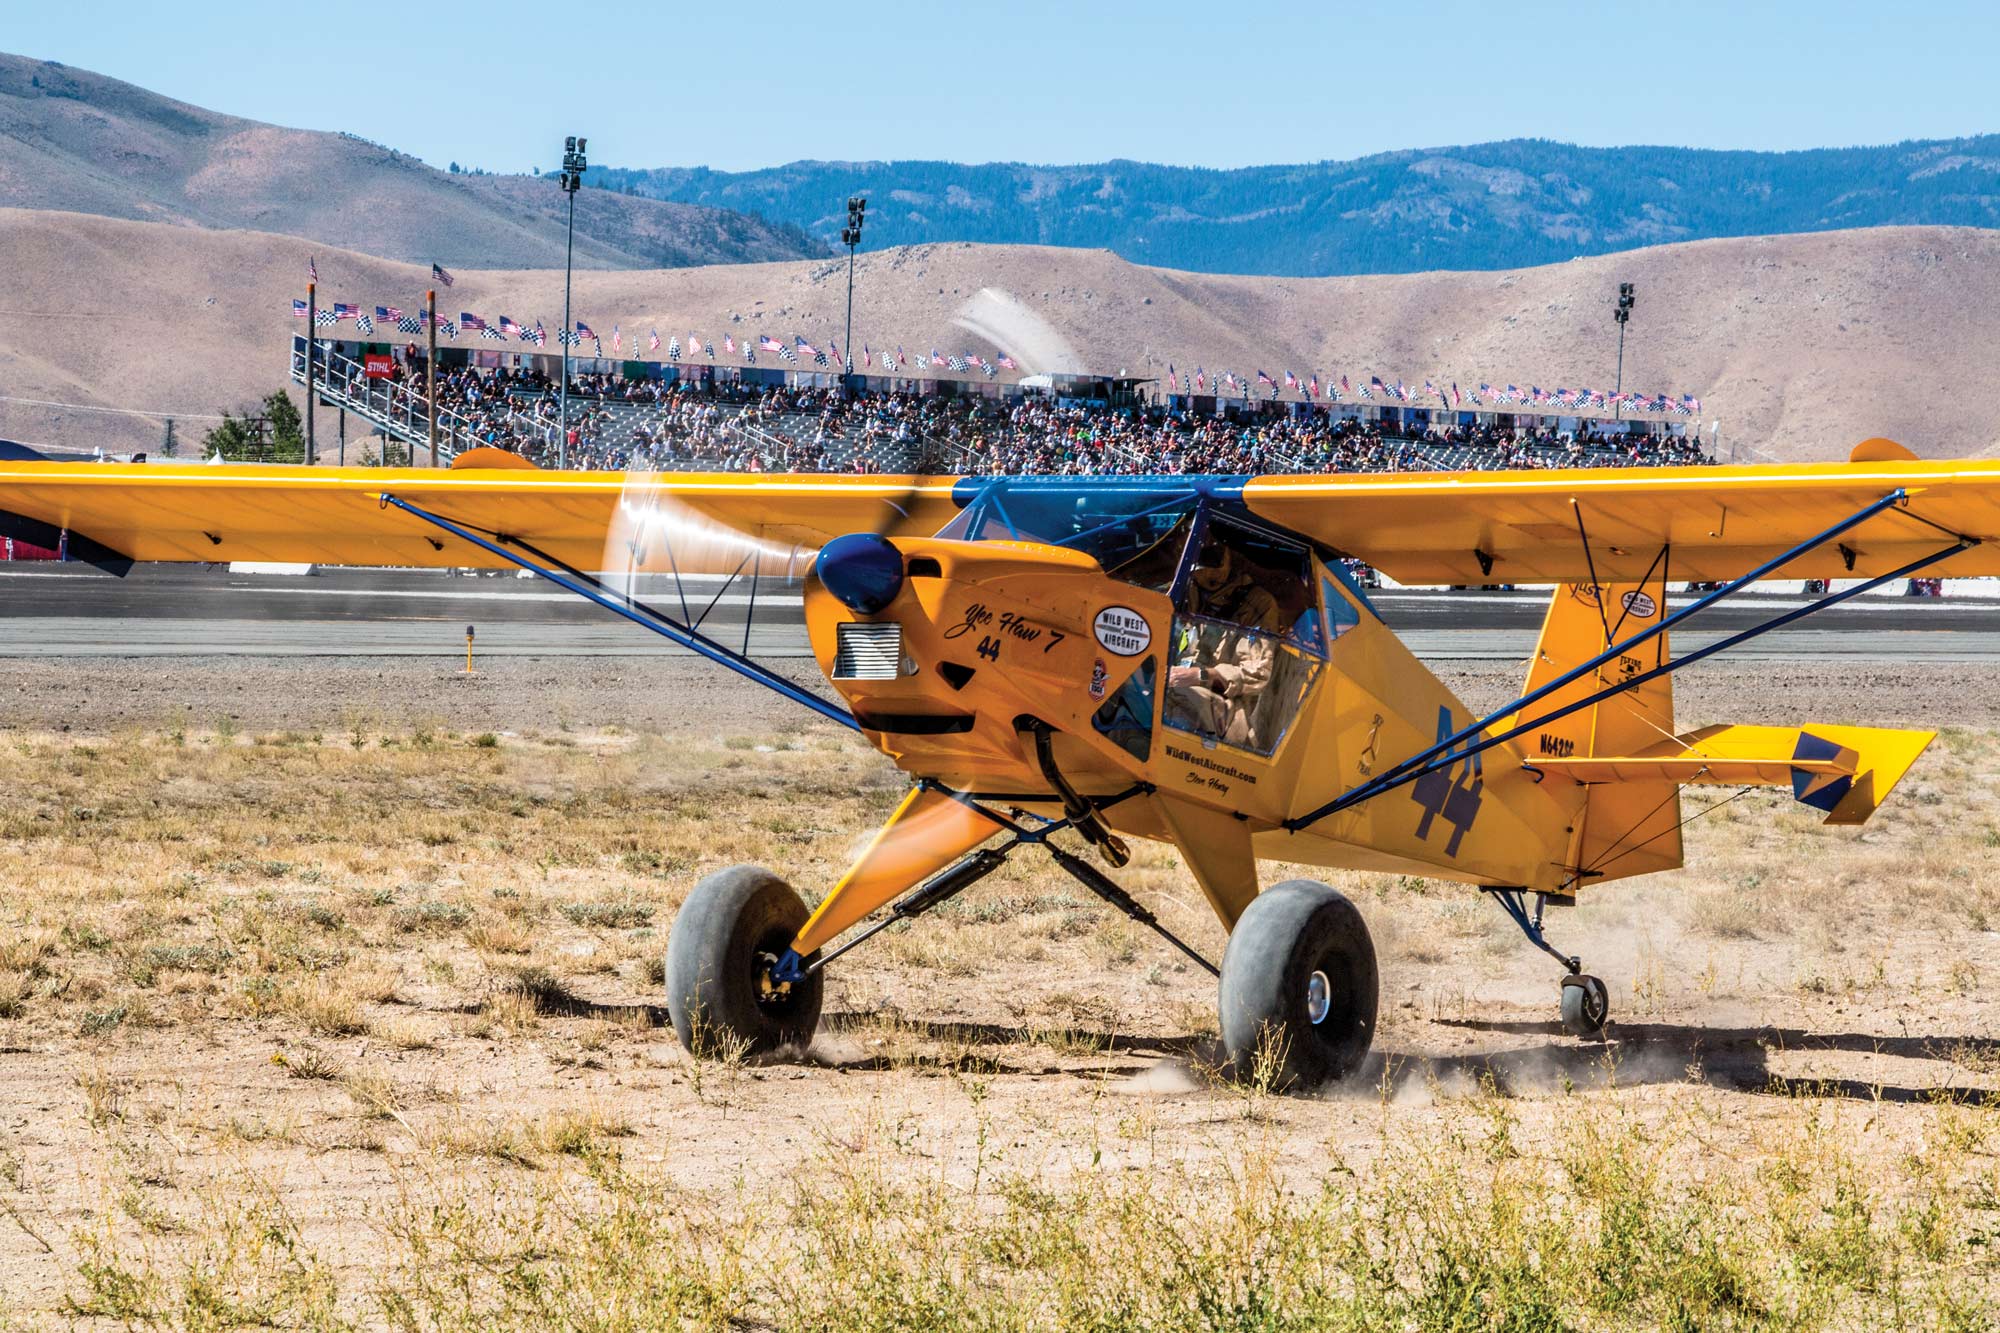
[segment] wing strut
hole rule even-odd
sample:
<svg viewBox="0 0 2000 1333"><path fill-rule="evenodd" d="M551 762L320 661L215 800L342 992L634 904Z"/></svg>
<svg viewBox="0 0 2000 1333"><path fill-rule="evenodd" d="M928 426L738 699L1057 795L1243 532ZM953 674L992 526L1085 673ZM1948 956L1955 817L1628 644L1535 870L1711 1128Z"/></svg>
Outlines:
<svg viewBox="0 0 2000 1333"><path fill-rule="evenodd" d="M860 730L851 712L806 690L759 663L636 599L611 596L598 580L541 552L534 552L546 565L506 548L511 544L532 551L526 542L496 534L499 540L491 540L467 527L385 492L379 498L384 506L394 506L626 618L850 729Z"/></svg>
<svg viewBox="0 0 2000 1333"><path fill-rule="evenodd" d="M1502 718L1519 713L1559 689L1591 673L1621 655L1879 513L1906 500L1906 492L1899 489L1742 576L1552 680L1306 814L1286 820L1281 827L1293 832L1369 799L1401 787L1429 773L1450 767L1470 756L1703 659L1828 608L1980 544L1980 539L1954 533L1954 543L1842 592L1832 594L1617 683L1605 689L1492 736L1479 734ZM1455 748L1478 736L1476 743Z"/></svg>

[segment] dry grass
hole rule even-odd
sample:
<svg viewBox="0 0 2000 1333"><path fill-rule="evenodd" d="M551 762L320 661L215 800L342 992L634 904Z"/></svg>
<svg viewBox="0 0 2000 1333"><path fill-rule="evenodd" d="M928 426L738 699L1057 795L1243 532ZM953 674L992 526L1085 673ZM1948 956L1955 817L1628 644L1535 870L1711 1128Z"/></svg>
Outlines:
<svg viewBox="0 0 2000 1333"><path fill-rule="evenodd" d="M1749 797L1690 829L1687 878L1628 886L1551 919L1558 940L1599 951L1618 1019L1655 1037L1599 1049L1541 1035L1554 978L1490 906L1457 889L1381 875L1334 876L1368 913L1384 963L1383 1065L1330 1101L1212 1079L1213 982L1029 857L833 969L825 1032L806 1063L761 1064L723 1047L689 1058L658 1025L659 961L675 906L700 873L745 859L778 866L809 892L831 881L895 792L895 776L850 743L809 733L741 747L625 735L508 738L359 729L322 737L205 732L8 736L0 753L0 877L43 889L5 902L0 966L0 1089L37 1113L0 1137L0 1318L167 1327L594 1327L605 1309L645 1313L629 1326L1467 1328L1976 1328L2000 1317L2000 1117L1991 979L2000 973L2000 838L1990 837L2000 744L1986 731L1955 734L1918 775L1931 795L1888 809L1861 837L1822 829L1778 798ZM1144 846L1125 880L1211 957L1222 943L1170 853Z"/></svg>

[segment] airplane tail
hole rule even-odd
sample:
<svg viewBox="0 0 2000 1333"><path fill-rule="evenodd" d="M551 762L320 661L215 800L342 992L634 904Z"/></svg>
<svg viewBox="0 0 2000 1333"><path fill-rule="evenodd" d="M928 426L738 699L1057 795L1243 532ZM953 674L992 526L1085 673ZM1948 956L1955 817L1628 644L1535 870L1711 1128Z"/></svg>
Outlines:
<svg viewBox="0 0 2000 1333"><path fill-rule="evenodd" d="M1935 732L1816 724L1797 727L1720 724L1680 734L1674 724L1671 676L1660 676L1523 735L1529 765L1545 783L1573 784L1569 851L1565 865L1576 887L1682 865L1680 787L1691 784L1789 786L1798 802L1823 812L1828 825L1862 824L1885 799L1934 737ZM1659 621L1667 612L1664 582L1658 578L1641 585L1559 585L1553 596L1524 689L1532 690ZM1670 649L1664 632L1543 700L1507 725L1552 711L1666 663Z"/></svg>
<svg viewBox="0 0 2000 1333"><path fill-rule="evenodd" d="M1682 862L1678 781L1636 774L1613 783L1578 785L1574 793L1566 867L1577 885L1678 867ZM1524 687L1524 695L1605 651L1609 646L1656 625L1667 614L1664 579L1657 574L1643 584L1564 584L1555 589ZM1549 762L1631 755L1675 739L1672 676L1661 676L1539 727L1521 738L1529 765L1543 773L1545 783L1564 780L1549 771ZM1666 663L1670 637L1662 632L1629 654L1621 655L1541 701L1505 725L1544 715Z"/></svg>

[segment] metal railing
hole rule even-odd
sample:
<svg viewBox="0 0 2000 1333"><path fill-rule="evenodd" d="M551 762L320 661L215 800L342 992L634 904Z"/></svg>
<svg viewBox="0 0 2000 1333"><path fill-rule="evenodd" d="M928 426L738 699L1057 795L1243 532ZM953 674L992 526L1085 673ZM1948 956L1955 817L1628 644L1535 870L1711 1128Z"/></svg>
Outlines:
<svg viewBox="0 0 2000 1333"><path fill-rule="evenodd" d="M321 401L353 413L391 437L410 446L413 459L418 448L429 449L429 403L427 396L401 381L366 376L364 364L321 345L314 352L313 387ZM441 404L437 411L438 442L434 462L446 465L461 451L476 444L475 424L461 412ZM306 383L306 350L304 337L293 336L289 378L303 387Z"/></svg>

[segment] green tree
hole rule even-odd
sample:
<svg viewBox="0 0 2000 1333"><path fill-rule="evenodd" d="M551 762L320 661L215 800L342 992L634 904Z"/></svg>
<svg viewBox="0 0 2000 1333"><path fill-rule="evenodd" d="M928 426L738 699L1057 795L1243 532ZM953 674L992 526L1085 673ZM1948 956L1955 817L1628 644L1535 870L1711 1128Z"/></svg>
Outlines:
<svg viewBox="0 0 2000 1333"><path fill-rule="evenodd" d="M229 461L241 461L261 451L261 440L258 430L250 418L232 416L225 412L220 424L210 429L203 438L203 457L218 456Z"/></svg>
<svg viewBox="0 0 2000 1333"><path fill-rule="evenodd" d="M263 403L264 414L270 425L270 446L267 455L268 462L301 463L305 460L305 446L302 417L286 392L279 390L269 394Z"/></svg>

